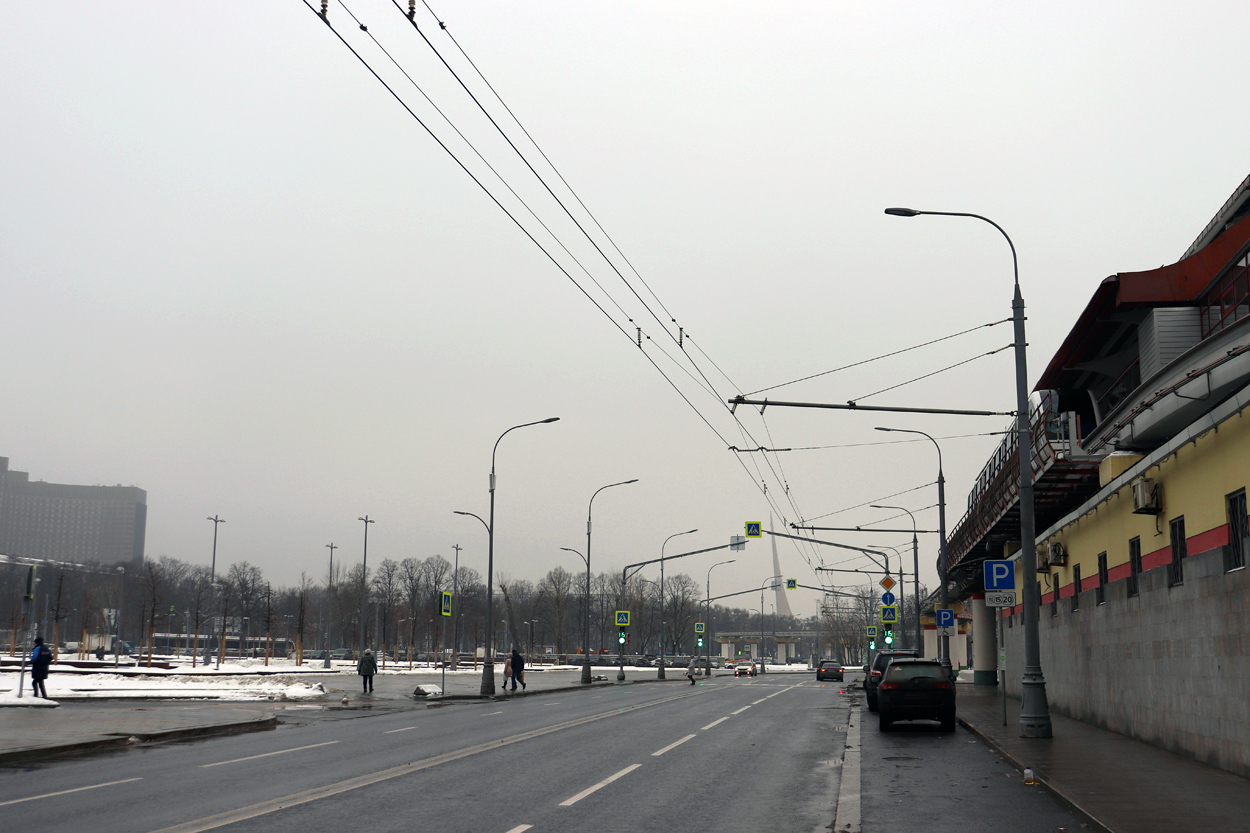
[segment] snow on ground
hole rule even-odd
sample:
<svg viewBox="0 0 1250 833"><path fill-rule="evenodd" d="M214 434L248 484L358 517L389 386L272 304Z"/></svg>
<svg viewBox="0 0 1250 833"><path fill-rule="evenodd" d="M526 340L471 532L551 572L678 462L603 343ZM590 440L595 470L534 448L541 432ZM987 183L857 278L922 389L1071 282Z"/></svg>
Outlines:
<svg viewBox="0 0 1250 833"><path fill-rule="evenodd" d="M86 675L50 675L46 683L50 695L64 699L202 699L239 701L260 700L290 701L314 699L325 695L322 685L303 682L296 675L273 675L261 677L240 676L214 679L167 674L148 676L126 676L104 673ZM11 697L15 699L16 677L0 680L0 699Z"/></svg>
<svg viewBox="0 0 1250 833"><path fill-rule="evenodd" d="M0 707L56 707L60 704L54 700L32 697L28 680L21 698L17 697L16 690L8 691L0 691Z"/></svg>

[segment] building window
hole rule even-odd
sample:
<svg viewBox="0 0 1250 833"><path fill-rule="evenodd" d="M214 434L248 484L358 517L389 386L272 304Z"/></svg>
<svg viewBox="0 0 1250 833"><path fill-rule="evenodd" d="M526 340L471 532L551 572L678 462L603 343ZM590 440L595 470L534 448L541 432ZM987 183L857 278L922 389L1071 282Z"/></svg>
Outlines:
<svg viewBox="0 0 1250 833"><path fill-rule="evenodd" d="M1169 587L1177 586L1183 584L1183 559L1187 556L1186 547L1185 528L1184 517L1182 516L1170 521L1171 547L1172 558L1168 572L1168 581Z"/></svg>
<svg viewBox="0 0 1250 833"><path fill-rule="evenodd" d="M1098 574L1099 583L1096 589L1096 604L1101 605L1105 604L1105 588L1108 581L1107 552L1102 552L1097 556Z"/></svg>
<svg viewBox="0 0 1250 833"><path fill-rule="evenodd" d="M1059 573L1055 572L1053 575L1052 587L1053 593L1052 598L1051 613L1052 617L1057 616L1059 596L1060 578Z"/></svg>
<svg viewBox="0 0 1250 833"><path fill-rule="evenodd" d="M1250 256L1243 255L1219 280L1215 285L1199 299L1201 334L1204 338L1229 326L1238 320L1246 317L1250 310L1248 303L1247 268Z"/></svg>
<svg viewBox="0 0 1250 833"><path fill-rule="evenodd" d="M1243 489L1228 496L1226 501L1229 524L1229 545L1226 550L1225 561L1225 571L1246 567L1246 552L1250 537L1250 521L1247 516L1247 507L1245 490Z"/></svg>
<svg viewBox="0 0 1250 833"><path fill-rule="evenodd" d="M1081 573L1079 565L1073 565L1073 594L1071 600L1071 610L1075 612L1079 609L1079 600L1081 589Z"/></svg>
<svg viewBox="0 0 1250 833"><path fill-rule="evenodd" d="M1135 537L1129 540L1129 553L1130 575L1127 580L1127 594L1129 597L1138 595L1138 577L1142 571L1141 554L1141 543L1139 537Z"/></svg>

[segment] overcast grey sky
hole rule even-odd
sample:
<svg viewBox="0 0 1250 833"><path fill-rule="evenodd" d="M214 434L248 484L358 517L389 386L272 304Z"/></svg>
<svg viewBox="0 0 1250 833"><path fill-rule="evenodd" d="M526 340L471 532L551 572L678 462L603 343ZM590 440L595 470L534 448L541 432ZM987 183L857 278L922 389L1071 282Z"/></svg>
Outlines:
<svg viewBox="0 0 1250 833"><path fill-rule="evenodd" d="M329 20L545 246L546 234L368 39L373 34L582 262L623 313L557 247L550 250L626 330L633 316L646 332L641 352L527 239L300 0L260 3L3 4L0 9L0 290L6 358L0 376L0 456L50 482L138 484L149 492L147 553L208 562L214 513L223 515L219 561L251 560L281 583L323 571L330 540L347 560L359 559L363 513L374 517L369 560L443 554L485 571L485 532L453 509L486 513L491 444L508 426L557 415L562 421L511 433L498 449L497 571L526 579L581 562L558 547L584 548L587 499L601 484L639 478L596 499L593 553L597 570L657 556L665 536L696 526L689 548L714 546L770 512L755 464L787 521L821 515L934 481L935 455L925 443L798 451L742 463L725 444L752 445L717 401L1010 316L1011 256L994 229L972 220L884 217L886 205L985 213L1014 237L1028 310L1030 382L1035 381L1102 277L1175 261L1245 175L1250 118L1240 80L1250 13L1247 3L470 3L431 3L448 32L419 4L417 23L558 190L565 194L447 37L449 31L490 80L686 332L717 396L700 389L674 343L531 177L389 0L346 0L368 34L333 0ZM1002 430L1006 420L785 411L737 412L756 441L784 448L883 442L874 424L920 428L940 437ZM1007 344L1012 334L1002 325L894 359L772 391L772 397L843 402ZM873 398L870 403L1007 410L1014 405L1011 352ZM951 527L997 437L944 439ZM756 586L772 575L767 545L755 544L713 575L713 594ZM781 546L782 572L815 584L811 565L845 556ZM937 502L930 487L886 501L921 510ZM845 535L845 543L907 545L911 535ZM866 507L826 518L854 526L886 515ZM922 542L922 580L934 582L935 535ZM686 404L645 357L651 355L727 443ZM701 581L717 553L678 563ZM796 613L815 612L815 593L791 594ZM613 260L645 299L644 287L616 254Z"/></svg>

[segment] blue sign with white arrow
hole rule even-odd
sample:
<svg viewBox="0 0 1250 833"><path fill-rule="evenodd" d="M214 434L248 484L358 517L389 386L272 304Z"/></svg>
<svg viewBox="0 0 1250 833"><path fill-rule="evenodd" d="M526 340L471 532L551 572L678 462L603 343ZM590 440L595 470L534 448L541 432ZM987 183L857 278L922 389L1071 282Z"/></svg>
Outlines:
<svg viewBox="0 0 1250 833"><path fill-rule="evenodd" d="M882 604L886 606L890 606L895 604L896 598L893 594L888 591L882 594L881 600Z"/></svg>
<svg viewBox="0 0 1250 833"><path fill-rule="evenodd" d="M986 591L1015 591L1015 562L1007 560L986 560L984 564L984 583Z"/></svg>

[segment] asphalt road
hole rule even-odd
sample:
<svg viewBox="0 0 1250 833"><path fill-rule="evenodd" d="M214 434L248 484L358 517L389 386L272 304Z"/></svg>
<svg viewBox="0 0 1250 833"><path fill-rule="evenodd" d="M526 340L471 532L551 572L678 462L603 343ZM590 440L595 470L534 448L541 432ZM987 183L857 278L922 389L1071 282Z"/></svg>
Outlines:
<svg viewBox="0 0 1250 833"><path fill-rule="evenodd" d="M196 831L223 828L233 831L499 831L633 831L667 829L687 817L693 826L703 813L720 830L814 831L832 823L849 705L836 684L818 684L806 673L752 679L719 678L695 686L679 681L444 706L307 712L307 721L271 732L128 750L0 773L0 812L5 828L50 831Z"/></svg>

